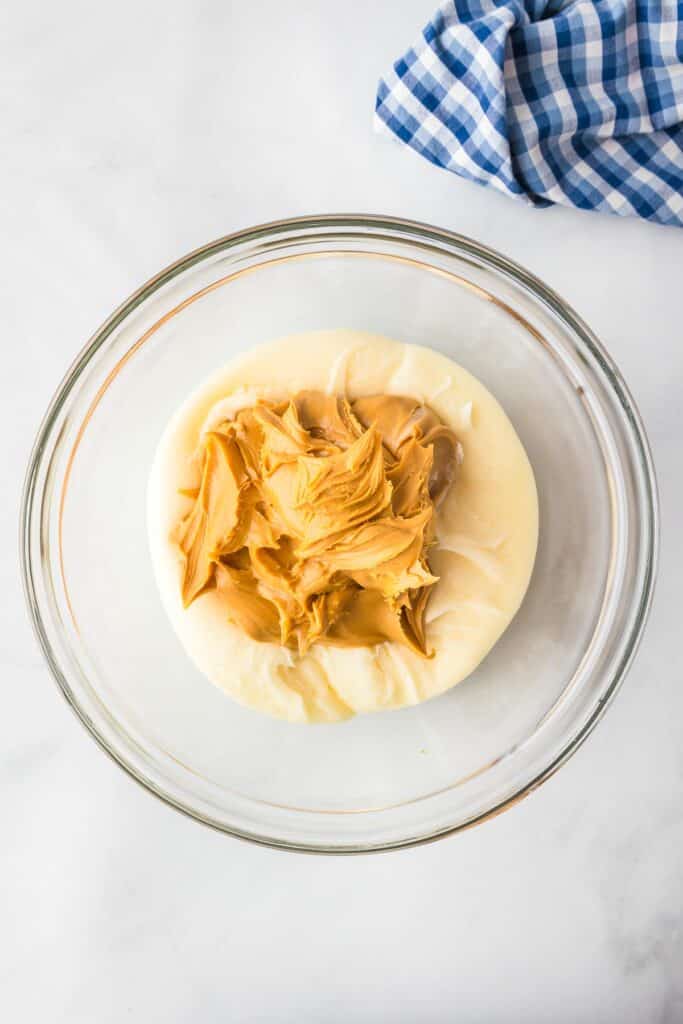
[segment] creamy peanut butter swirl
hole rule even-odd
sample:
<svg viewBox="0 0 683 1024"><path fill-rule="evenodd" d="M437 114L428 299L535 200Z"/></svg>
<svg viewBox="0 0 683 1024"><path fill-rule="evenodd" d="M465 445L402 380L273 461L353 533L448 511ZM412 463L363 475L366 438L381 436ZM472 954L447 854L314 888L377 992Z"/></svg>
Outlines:
<svg viewBox="0 0 683 1024"><path fill-rule="evenodd" d="M225 605L226 617L256 641L277 643L304 653L314 642L355 648L395 640L426 656L424 611L436 578L430 571L427 552L434 539L434 510L453 481L460 451L455 435L429 408L409 397L378 395L351 400L317 391L302 391L285 401L263 400L234 414L203 435L194 463L195 485L185 492L193 502L190 512L178 525L174 537L183 557L182 595L185 608L209 588L215 588Z"/></svg>

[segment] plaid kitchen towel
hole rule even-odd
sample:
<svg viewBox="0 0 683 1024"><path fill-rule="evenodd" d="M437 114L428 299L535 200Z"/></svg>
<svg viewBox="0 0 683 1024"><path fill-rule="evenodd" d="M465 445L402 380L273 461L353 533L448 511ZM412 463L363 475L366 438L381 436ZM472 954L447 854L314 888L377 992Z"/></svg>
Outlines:
<svg viewBox="0 0 683 1024"><path fill-rule="evenodd" d="M683 0L446 0L422 33L422 38L395 63L393 71L379 82L375 121L429 160L453 172L539 206L555 203L641 217L667 224L683 225Z"/></svg>

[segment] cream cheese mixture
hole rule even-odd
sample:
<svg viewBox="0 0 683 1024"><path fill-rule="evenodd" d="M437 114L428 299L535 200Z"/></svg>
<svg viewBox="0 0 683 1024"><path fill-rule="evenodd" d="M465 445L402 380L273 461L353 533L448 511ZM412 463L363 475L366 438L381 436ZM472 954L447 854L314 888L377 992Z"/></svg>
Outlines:
<svg viewBox="0 0 683 1024"><path fill-rule="evenodd" d="M187 653L213 682L243 704L291 721L333 721L361 712L412 705L443 692L470 674L504 631L522 601L533 567L538 533L538 506L532 469L514 429L494 398L468 372L435 351L360 332L340 330L296 335L252 349L212 376L178 411L162 437L151 473L148 516L151 552L164 605Z"/></svg>

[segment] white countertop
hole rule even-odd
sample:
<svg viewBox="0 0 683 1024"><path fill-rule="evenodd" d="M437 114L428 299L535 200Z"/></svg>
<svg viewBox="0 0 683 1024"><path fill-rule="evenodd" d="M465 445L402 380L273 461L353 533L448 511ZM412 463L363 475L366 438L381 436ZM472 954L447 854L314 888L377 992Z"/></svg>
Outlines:
<svg viewBox="0 0 683 1024"><path fill-rule="evenodd" d="M4 366L1 394L4 496L0 511L6 554L0 562L0 660L4 703L0 721L0 796L4 824L0 855L0 1000L6 1021L117 1024L122 1021L442 1022L683 1022L683 688L680 509L683 498L683 231L559 209L536 211L434 169L394 143L374 135L371 120L376 80L419 31L437 0L199 2L130 0L105 5L73 0L5 4L0 19L0 77L6 102L0 125L0 289ZM663 538L660 575L653 612L639 656L618 698L587 744L553 779L521 805L480 828L430 846L389 855L339 859L272 852L212 833L153 799L101 754L63 702L33 641L21 597L14 543L21 476L40 416L69 361L110 310L160 267L205 241L250 224L304 212L395 213L468 233L528 266L566 297L595 329L617 360L643 412L660 478Z"/></svg>

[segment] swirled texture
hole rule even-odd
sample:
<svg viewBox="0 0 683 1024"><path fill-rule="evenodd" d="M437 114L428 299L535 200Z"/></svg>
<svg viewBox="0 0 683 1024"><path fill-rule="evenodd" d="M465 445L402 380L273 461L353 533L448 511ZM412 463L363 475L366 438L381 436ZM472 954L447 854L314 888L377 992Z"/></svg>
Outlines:
<svg viewBox="0 0 683 1024"><path fill-rule="evenodd" d="M291 722L334 722L355 714L414 705L445 692L473 671L505 630L523 599L534 562L538 524L538 504L531 466L512 425L492 395L461 366L433 350L358 331L328 330L288 336L248 349L202 383L179 408L163 432L151 470L148 494L149 541L153 567L163 604L183 648L200 671L238 703ZM279 642L258 642L227 616L224 596L213 582L185 607L182 592L187 562L174 532L193 510L201 483L204 441L212 432L223 436L224 424L257 405L277 406L303 391L349 396L356 417L366 429L370 423L359 412L375 396L408 396L415 407L425 407L456 436L464 454L451 487L446 486L434 495L434 544L427 549L430 572L440 580L431 590L424 617L429 658L404 642L386 642L368 646L343 646L326 642L313 642L305 653ZM393 485L392 503L412 500L410 488ZM434 468L440 460L441 444L435 441ZM199 685L188 668L187 685ZM390 438L379 418L375 427Z"/></svg>
<svg viewBox="0 0 683 1024"><path fill-rule="evenodd" d="M453 430L417 399L393 395L372 395L352 400L318 391L302 391L283 401L261 401L216 424L204 434L194 460L197 484L187 491L193 506L178 526L175 537L183 556L182 597L185 608L209 588L215 588L223 603L226 617L254 640L280 644L304 654L314 643L365 648L393 640L424 656L429 655L423 614L437 578L429 568L428 549L434 538L434 511L454 479L460 449Z"/></svg>

